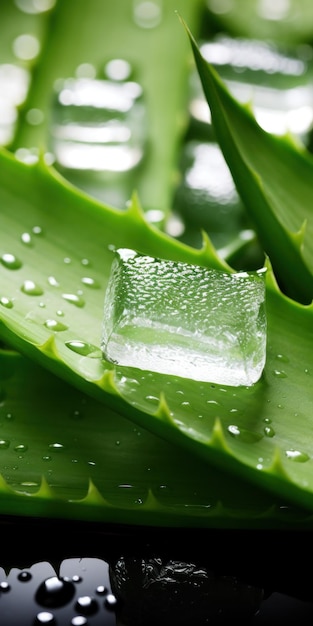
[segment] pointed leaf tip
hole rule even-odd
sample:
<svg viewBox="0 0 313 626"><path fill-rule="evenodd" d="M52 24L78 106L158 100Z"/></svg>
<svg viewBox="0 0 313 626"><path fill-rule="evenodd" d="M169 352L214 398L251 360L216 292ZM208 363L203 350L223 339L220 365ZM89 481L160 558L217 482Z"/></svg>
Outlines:
<svg viewBox="0 0 313 626"><path fill-rule="evenodd" d="M160 392L160 396L158 408L155 414L155 416L159 418L163 421L176 426L175 422L172 417L172 415L165 396L164 392Z"/></svg>
<svg viewBox="0 0 313 626"><path fill-rule="evenodd" d="M213 448L224 451L229 452L229 448L226 441L221 421L219 417L216 417L214 423L212 431L212 435L209 443Z"/></svg>

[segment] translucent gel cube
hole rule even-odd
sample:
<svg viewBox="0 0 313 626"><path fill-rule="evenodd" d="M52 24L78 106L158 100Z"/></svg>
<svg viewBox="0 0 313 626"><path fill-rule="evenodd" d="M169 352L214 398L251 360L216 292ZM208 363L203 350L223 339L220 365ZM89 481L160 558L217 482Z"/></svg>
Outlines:
<svg viewBox="0 0 313 626"><path fill-rule="evenodd" d="M266 354L265 271L231 274L213 269L141 255L130 249L118 249L115 254L108 286L105 296L102 347L104 358L117 364L202 381L234 386L242 385L249 386L258 381L264 369Z"/></svg>

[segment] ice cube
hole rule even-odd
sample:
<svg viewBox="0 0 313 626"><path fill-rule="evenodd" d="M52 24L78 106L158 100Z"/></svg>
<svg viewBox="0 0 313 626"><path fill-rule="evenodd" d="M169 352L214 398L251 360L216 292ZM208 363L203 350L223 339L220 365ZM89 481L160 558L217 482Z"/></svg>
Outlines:
<svg viewBox="0 0 313 626"><path fill-rule="evenodd" d="M258 381L265 365L266 349L265 271L229 273L200 266L156 258L138 253L133 250L124 248L116 250L105 298L102 343L104 359L117 364L202 381L234 386L242 385L249 386Z"/></svg>

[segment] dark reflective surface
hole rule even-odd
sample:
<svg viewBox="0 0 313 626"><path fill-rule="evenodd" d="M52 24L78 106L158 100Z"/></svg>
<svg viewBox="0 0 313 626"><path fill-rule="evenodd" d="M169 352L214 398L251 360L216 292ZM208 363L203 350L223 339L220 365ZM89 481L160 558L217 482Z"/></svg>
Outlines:
<svg viewBox="0 0 313 626"><path fill-rule="evenodd" d="M64 626L110 625L115 626L191 625L198 626L226 624L234 622L255 626L272 623L299 624L313 623L313 598L310 575L306 568L311 559L311 533L259 531L187 530L115 527L59 521L4 518L0 524L2 538L0 568L0 624L7 626L45 624Z"/></svg>

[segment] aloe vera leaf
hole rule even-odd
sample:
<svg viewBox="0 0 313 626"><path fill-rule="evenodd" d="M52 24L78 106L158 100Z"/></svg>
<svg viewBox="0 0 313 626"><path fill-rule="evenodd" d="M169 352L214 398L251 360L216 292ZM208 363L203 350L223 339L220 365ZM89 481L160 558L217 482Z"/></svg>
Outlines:
<svg viewBox="0 0 313 626"><path fill-rule="evenodd" d="M313 222L312 217L313 195L312 179L313 167L312 155L303 147L298 146L288 137L280 138L263 131L256 122L249 108L241 105L233 98L213 68L204 60L194 39L189 30L189 35L197 67L211 112L216 135L235 182L237 189L254 224L263 248L269 256L276 276L282 290L290 297L304 303L311 303L313 294Z"/></svg>
<svg viewBox="0 0 313 626"><path fill-rule="evenodd" d="M1 279L0 336L5 341L77 387L160 436L202 456L206 459L303 506L313 508L313 478L310 439L312 352L313 332L312 307L298 304L280 293L269 269L267 283L268 346L265 372L260 382L250 388L224 387L145 372L135 369L114 367L102 360L99 352L104 296L113 256L110 246L133 248L153 256L161 253L164 257L221 268L222 264L209 246L196 250L183 245L148 225L135 202L126 213L110 209L75 190L43 164L30 166L17 162L8 152L1 155L0 182L1 228L0 241L1 259L4 253L14 255L22 264L19 269L10 269L0 264ZM22 294L21 287L26 279L42 287L43 293L37 296ZM57 332L45 326L45 320L61 321L68 328ZM81 289L84 306L76 306L62 294L78 295ZM68 349L66 342L82 341L86 349L75 351ZM31 242L25 244L20 236L24 233L31 233ZM81 281L85 276L96 281L93 287ZM42 234L33 234L33 227L42 227Z"/></svg>
<svg viewBox="0 0 313 626"><path fill-rule="evenodd" d="M36 39L38 43L38 53L43 43L50 11L46 10L42 12L25 12L19 9L16 2L7 2L1 3L0 14L1 33L0 44L0 57L1 63L6 63L15 64L28 70L32 70L37 61L37 55L32 56L22 45L18 46L18 38L24 35L30 35Z"/></svg>
<svg viewBox="0 0 313 626"><path fill-rule="evenodd" d="M160 23L154 28L140 28L133 19L134 3L124 0L108 3L101 0L92 0L87 5L84 0L70 1L58 1L50 17L50 27L29 94L19 120L19 127L11 149L36 147L45 151L51 149L49 131L51 116L52 97L55 81L63 78L74 77L78 66L87 63L94 66L101 79L105 62L113 58L123 58L130 62L134 69L136 78L143 88L148 118L148 130L146 154L139 168L132 172L132 188L127 199L134 189L139 193L143 207L147 209L169 212L175 177L178 144L187 122L186 103L186 91L188 83L188 69L191 58L190 48L185 38L181 35L181 29L176 13L177 3L196 32L204 0L196 0L191 3L187 0L169 0L161 4L162 12ZM65 175L77 185L88 184L90 189L97 188L97 196L105 197L104 182L95 180L83 182L87 176L66 170ZM28 125L26 117L27 111L34 108L43 112L44 122L36 126ZM119 176L116 185L129 185L128 181L123 182L123 176ZM79 33L79 45L77 45L77 33Z"/></svg>
<svg viewBox="0 0 313 626"><path fill-rule="evenodd" d="M270 528L309 527L312 522L312 513L286 505L286 501L274 499L265 492L212 468L191 453L188 466L184 450L157 437L142 427L138 428L133 423L17 353L0 350L0 414L1 420L0 443L0 513L42 516L131 524L169 526Z"/></svg>
<svg viewBox="0 0 313 626"><path fill-rule="evenodd" d="M217 0L208 0L207 6L210 14L218 28L223 31L227 31L237 36L242 36L267 40L274 40L289 44L311 41L313 32L312 22L313 16L313 8L310 0L290 0L286 3L264 3L254 0L237 0L233 3L225 3L225 7Z"/></svg>

